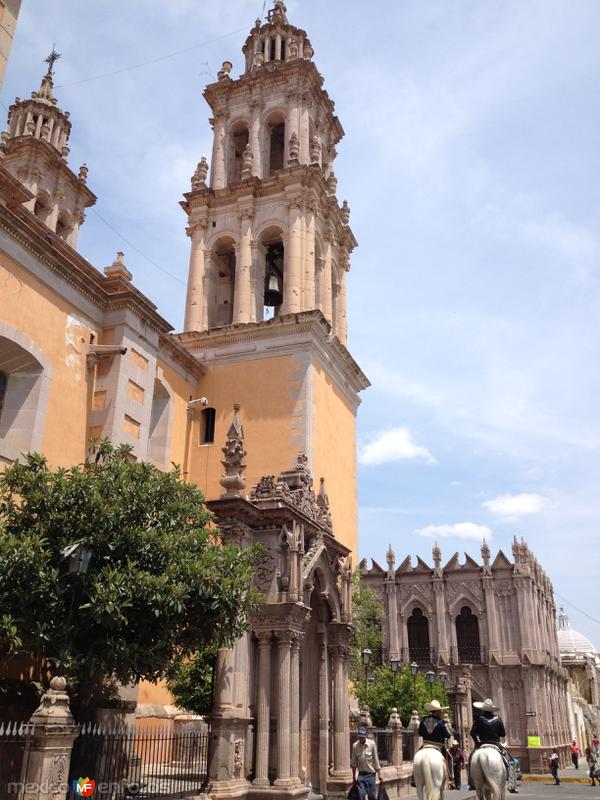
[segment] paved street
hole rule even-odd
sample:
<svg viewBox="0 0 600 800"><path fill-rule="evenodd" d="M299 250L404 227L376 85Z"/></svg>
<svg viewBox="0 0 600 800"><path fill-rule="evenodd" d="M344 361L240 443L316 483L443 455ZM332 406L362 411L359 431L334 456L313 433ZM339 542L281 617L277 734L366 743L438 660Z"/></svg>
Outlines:
<svg viewBox="0 0 600 800"><path fill-rule="evenodd" d="M593 798L600 800L600 786L593 787L588 783L563 783L559 786L555 786L552 778L548 775L548 780L541 782L520 782L518 795L505 794L505 800L529 800L537 800L541 798L551 798L555 796L559 797L563 800L579 800L579 798ZM463 789L459 791L446 791L445 800L470 800L475 797L475 792ZM585 773L581 776L585 778Z"/></svg>

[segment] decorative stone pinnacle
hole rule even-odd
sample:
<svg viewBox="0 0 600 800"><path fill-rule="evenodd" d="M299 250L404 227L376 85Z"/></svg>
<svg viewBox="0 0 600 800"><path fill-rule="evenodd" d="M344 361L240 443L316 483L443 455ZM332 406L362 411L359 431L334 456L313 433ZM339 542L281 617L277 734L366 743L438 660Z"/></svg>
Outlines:
<svg viewBox="0 0 600 800"><path fill-rule="evenodd" d="M389 544L387 552L386 557L388 568L390 572L394 570L395 562L395 554L392 548L391 544Z"/></svg>
<svg viewBox="0 0 600 800"><path fill-rule="evenodd" d="M81 165L79 170L78 179L84 182L87 180L88 172L88 167L85 163Z"/></svg>
<svg viewBox="0 0 600 800"><path fill-rule="evenodd" d="M222 67L217 74L218 81L221 81L230 78L230 74L233 67L233 63L229 61L225 61L222 63Z"/></svg>
<svg viewBox="0 0 600 800"><path fill-rule="evenodd" d="M234 414L232 422L227 433L227 441L222 450L224 457L221 462L226 474L219 480L225 491L221 497L225 499L243 497L242 492L246 485L246 481L243 476L246 466L243 460L247 454L244 448L244 437L243 428L239 417L240 405L237 401L234 405Z"/></svg>
<svg viewBox="0 0 600 800"><path fill-rule="evenodd" d="M111 265L104 268L104 272L107 277L112 279L119 278L123 279L129 283L132 279L132 273L127 268L124 261L124 253L120 251L117 252L115 260Z"/></svg>
<svg viewBox="0 0 600 800"><path fill-rule="evenodd" d="M441 565L441 561L442 557L441 550L436 541L432 549L432 553L435 569L439 569Z"/></svg>

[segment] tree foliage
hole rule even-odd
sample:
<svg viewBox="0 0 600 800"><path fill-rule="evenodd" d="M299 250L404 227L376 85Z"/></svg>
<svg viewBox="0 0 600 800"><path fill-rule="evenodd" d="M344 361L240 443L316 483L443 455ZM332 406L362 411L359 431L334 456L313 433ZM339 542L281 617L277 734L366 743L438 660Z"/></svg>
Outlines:
<svg viewBox="0 0 600 800"><path fill-rule="evenodd" d="M201 715L207 715L211 710L215 664L217 655L217 648L212 645L202 651L197 653L190 659L179 659L172 665L167 678L167 687L175 699L177 706L190 712Z"/></svg>
<svg viewBox="0 0 600 800"><path fill-rule="evenodd" d="M376 667L369 675L369 681L365 678L354 684L353 690L361 708L366 704L369 708L375 727L386 727L392 708L396 707L404 725L407 726L414 708L421 717L425 712L424 705L434 699L438 699L442 705L447 705L446 691L436 679L431 687L423 673L417 673L414 681L409 665L405 665L395 676L388 665Z"/></svg>
<svg viewBox="0 0 600 800"><path fill-rule="evenodd" d="M362 662L362 653L366 648L372 652L373 663L381 659L382 641L382 623L384 615L384 608L372 590L366 586L361 586L360 579L360 571L358 567L353 574L353 594L352 598L353 606L353 623L354 629L352 650L350 656L349 673L352 681L356 683L360 681L364 675L364 668Z"/></svg>
<svg viewBox="0 0 600 800"><path fill-rule="evenodd" d="M259 597L249 588L256 552L223 544L210 522L203 495L195 486L182 481L178 467L164 474L148 463L132 461L128 446L115 447L105 441L96 444L95 459L69 469L50 470L44 456L29 453L24 462L11 465L0 477L0 656L23 654L46 661L52 671L64 670L76 684L96 683L105 675L124 682L162 679L175 664L209 648L231 644L247 626L247 614L256 608ZM93 553L86 578L67 575L63 549L74 543L84 543Z"/></svg>

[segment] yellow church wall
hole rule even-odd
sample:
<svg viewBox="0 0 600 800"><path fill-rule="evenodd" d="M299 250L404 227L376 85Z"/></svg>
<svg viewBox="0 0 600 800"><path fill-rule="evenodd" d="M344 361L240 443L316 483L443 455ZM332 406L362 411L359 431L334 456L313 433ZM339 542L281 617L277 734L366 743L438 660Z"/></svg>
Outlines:
<svg viewBox="0 0 600 800"><path fill-rule="evenodd" d="M231 423L234 403L239 402L241 407L240 416L244 428L247 470L246 475L248 491L264 475L276 474L293 466L299 449L296 424L300 424L298 396L301 386L301 376L290 355L211 366L199 383L196 397L207 396L209 406L216 409L215 437L213 445L200 444L202 432L202 406L196 406L190 437L189 479L198 485L208 499L215 499L223 493L219 480L223 473L221 448L225 445L227 431Z"/></svg>
<svg viewBox="0 0 600 800"><path fill-rule="evenodd" d="M159 356L157 360L157 366L163 373L165 380L172 391L171 400L173 410L171 428L171 440L168 464L175 463L183 469L186 467L186 452L188 445L190 427L188 423L187 404L190 396L195 396L197 392L196 383L192 384Z"/></svg>
<svg viewBox="0 0 600 800"><path fill-rule="evenodd" d="M95 332L89 320L85 320L77 309L6 255L0 252L0 274L5 273L9 278L0 281L0 295L1 321L17 331L36 345L50 363L53 369L41 447L51 466L63 466L81 462L85 456L88 400L88 378L86 368L86 354L91 332Z"/></svg>
<svg viewBox="0 0 600 800"><path fill-rule="evenodd" d="M356 467L356 420L354 409L322 368L313 362L312 379L312 433L311 466L315 482L315 490L318 491L320 477L325 477L332 517L334 535L337 539L352 550L356 561L357 549L357 490Z"/></svg>

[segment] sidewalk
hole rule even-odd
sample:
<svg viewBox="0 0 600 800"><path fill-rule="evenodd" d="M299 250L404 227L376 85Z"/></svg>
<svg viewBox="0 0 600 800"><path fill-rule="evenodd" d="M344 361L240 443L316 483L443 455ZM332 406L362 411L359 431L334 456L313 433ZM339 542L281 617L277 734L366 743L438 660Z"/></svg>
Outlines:
<svg viewBox="0 0 600 800"><path fill-rule="evenodd" d="M592 784L588 775L588 766L586 760L581 758L579 769L575 769L571 764L563 769L559 769L559 778L561 782L570 783L577 783ZM524 782L529 782L554 783L552 775L548 772L541 774L523 774L521 780Z"/></svg>

